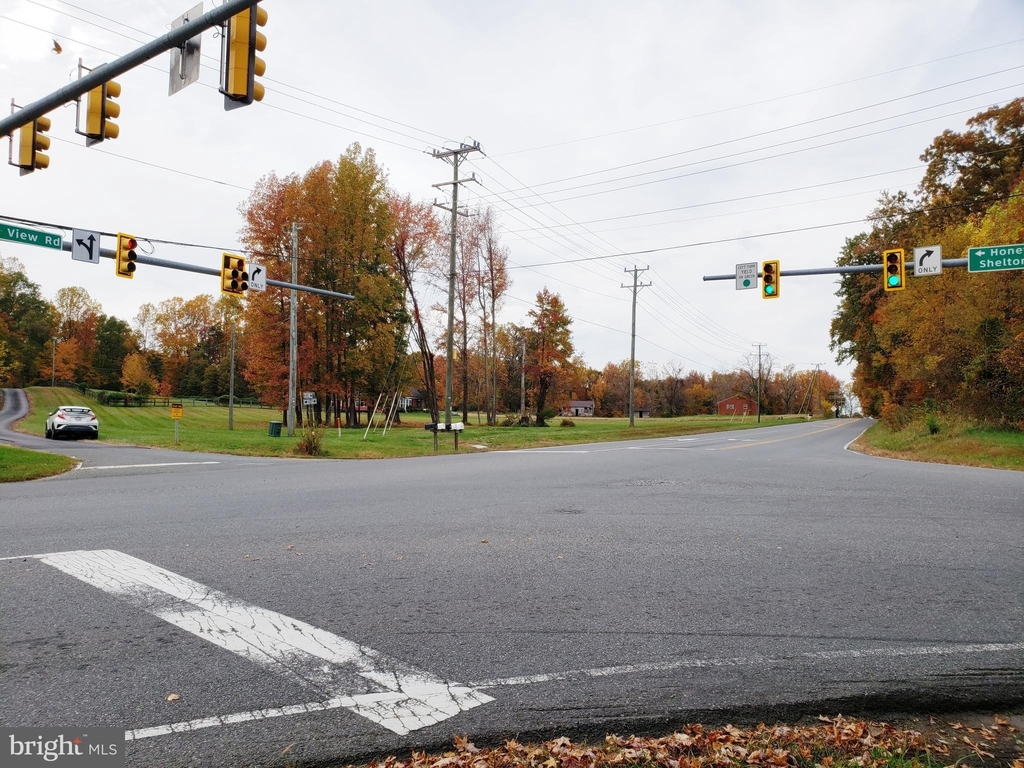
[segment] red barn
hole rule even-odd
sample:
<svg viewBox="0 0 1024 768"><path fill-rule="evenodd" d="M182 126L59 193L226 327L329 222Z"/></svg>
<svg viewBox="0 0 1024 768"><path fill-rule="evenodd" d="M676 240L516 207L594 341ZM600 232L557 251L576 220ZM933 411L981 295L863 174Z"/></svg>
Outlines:
<svg viewBox="0 0 1024 768"><path fill-rule="evenodd" d="M758 405L756 401L745 395L735 395L717 403L717 413L720 415L758 415Z"/></svg>

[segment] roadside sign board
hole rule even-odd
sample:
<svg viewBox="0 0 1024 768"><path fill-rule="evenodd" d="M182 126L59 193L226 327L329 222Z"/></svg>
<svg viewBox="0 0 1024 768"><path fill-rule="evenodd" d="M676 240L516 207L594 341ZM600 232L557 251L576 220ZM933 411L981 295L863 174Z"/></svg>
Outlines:
<svg viewBox="0 0 1024 768"><path fill-rule="evenodd" d="M100 232L75 229L72 230L72 244L71 255L73 260L83 261L98 264L100 255Z"/></svg>
<svg viewBox="0 0 1024 768"><path fill-rule="evenodd" d="M183 403L171 403L171 415L172 419L178 420L183 417Z"/></svg>
<svg viewBox="0 0 1024 768"><path fill-rule="evenodd" d="M0 227L0 239L59 250L63 248L63 239L61 235L5 224Z"/></svg>
<svg viewBox="0 0 1024 768"><path fill-rule="evenodd" d="M969 272L981 272L1024 269L1024 244L986 246L968 249L968 266Z"/></svg>
<svg viewBox="0 0 1024 768"><path fill-rule="evenodd" d="M249 262L249 282L248 280L249 290L262 291L266 291L267 283L267 274L264 266L253 262Z"/></svg>
<svg viewBox="0 0 1024 768"><path fill-rule="evenodd" d="M917 247L914 250L914 276L936 275L942 273L942 258L941 245L933 245L935 246Z"/></svg>
<svg viewBox="0 0 1024 768"><path fill-rule="evenodd" d="M736 264L736 290L755 289L758 287L758 265L756 261L752 263Z"/></svg>
<svg viewBox="0 0 1024 768"><path fill-rule="evenodd" d="M317 403L316 392L303 392L302 397L303 405L306 406L316 405Z"/></svg>

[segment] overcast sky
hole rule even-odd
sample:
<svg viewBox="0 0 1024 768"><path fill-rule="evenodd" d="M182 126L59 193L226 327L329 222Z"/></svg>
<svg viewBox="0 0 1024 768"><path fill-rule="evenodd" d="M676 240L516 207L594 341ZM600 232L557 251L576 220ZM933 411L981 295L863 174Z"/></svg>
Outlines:
<svg viewBox="0 0 1024 768"><path fill-rule="evenodd" d="M704 282L703 275L732 274L737 263L779 259L784 270L832 265L846 238L860 231L881 190L913 190L923 175L919 155L942 130L961 131L970 115L1024 94L1024 4L1017 0L622 2L348 2L268 0L266 99L227 113L217 92L219 40L204 33L201 81L168 98L169 53L121 77L120 137L89 149L74 131L74 107L52 112L50 167L21 178L12 166L0 172L0 215L96 230L214 246L213 250L157 245L157 257L218 267L221 250L239 245L240 208L257 179L271 171L283 176L337 156L353 141L374 149L396 191L431 201L452 170L429 151L476 139L485 151L463 167L483 183L464 187L459 200L496 207L511 254L513 281L500 321L522 322L537 291L545 286L562 296L572 317L576 349L595 367L629 358L630 295L625 268L646 267L637 310L637 359L660 367L670 362L705 372L732 369L762 341L781 364L807 368L819 363L848 381L851 368L837 365L827 345L836 287L834 276L784 278L780 299L768 302L728 281ZM0 0L0 98L29 104L69 82L79 61L97 67L168 31L170 22L195 4L190 0ZM49 299L64 285L81 285L111 314L130 321L141 303L219 291L217 278L142 265L131 282L114 277L113 262L75 263L67 254L0 241L0 254L17 258Z"/></svg>

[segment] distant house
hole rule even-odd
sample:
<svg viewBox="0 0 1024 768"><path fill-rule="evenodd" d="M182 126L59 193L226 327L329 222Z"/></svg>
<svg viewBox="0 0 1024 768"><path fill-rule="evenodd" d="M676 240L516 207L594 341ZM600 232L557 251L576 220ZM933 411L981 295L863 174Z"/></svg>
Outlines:
<svg viewBox="0 0 1024 768"><path fill-rule="evenodd" d="M745 395L736 395L717 402L717 413L720 415L757 415L758 411L758 406L756 401Z"/></svg>
<svg viewBox="0 0 1024 768"><path fill-rule="evenodd" d="M634 418L649 418L651 414L651 410L647 408L634 408Z"/></svg>
<svg viewBox="0 0 1024 768"><path fill-rule="evenodd" d="M568 406L564 406L559 409L559 415L564 416L594 416L594 410L595 404L593 400L587 400L585 401L570 401Z"/></svg>
<svg viewBox="0 0 1024 768"><path fill-rule="evenodd" d="M414 388L409 391L409 394L402 398L402 407L403 411L420 410L424 408L423 398L419 390Z"/></svg>

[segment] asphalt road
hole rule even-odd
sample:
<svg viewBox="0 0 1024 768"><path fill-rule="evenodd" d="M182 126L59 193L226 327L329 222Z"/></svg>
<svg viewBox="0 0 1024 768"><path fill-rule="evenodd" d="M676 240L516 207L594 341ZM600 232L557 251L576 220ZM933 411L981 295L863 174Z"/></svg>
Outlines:
<svg viewBox="0 0 1024 768"><path fill-rule="evenodd" d="M449 743L453 734L469 734L479 743L513 736L645 731L695 719L789 716L824 712L1008 705L1024 699L1024 473L883 460L843 450L867 423L844 419L721 434L537 450L380 461L223 460L217 464L132 467L136 460L87 464L64 477L0 486L0 569L0 722L6 725L122 727L129 731L129 766L314 765ZM122 450L80 443L70 449Z"/></svg>

